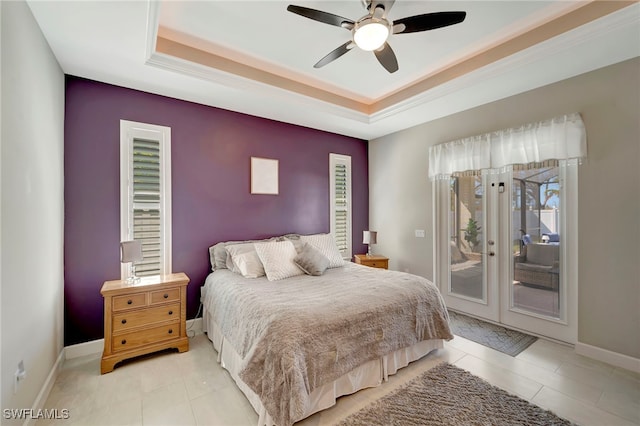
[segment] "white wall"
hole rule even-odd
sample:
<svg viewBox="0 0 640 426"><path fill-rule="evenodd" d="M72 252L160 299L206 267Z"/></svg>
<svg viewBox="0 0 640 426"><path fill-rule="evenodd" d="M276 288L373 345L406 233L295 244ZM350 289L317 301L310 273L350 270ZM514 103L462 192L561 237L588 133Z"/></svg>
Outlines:
<svg viewBox="0 0 640 426"><path fill-rule="evenodd" d="M1 388L2 408L31 408L63 349L63 201L64 75L33 17L28 5L24 1L0 2L1 14L1 73L2 117L0 162L1 178L1 228L1 285L2 289L1 310ZM16 394L13 390L13 376L20 359L24 362L28 374ZM2 419L2 424L15 423Z"/></svg>
<svg viewBox="0 0 640 426"><path fill-rule="evenodd" d="M640 166L640 123L640 58L630 60L537 89L436 120L371 141L369 145L370 215L370 229L378 230L377 252L390 257L390 268L409 271L433 279L433 250L432 185L428 179L428 150L431 145L550 118L565 113L580 112L585 123L588 141L588 158L579 170L579 255L578 341L583 343L640 359ZM426 229L426 238L415 238L414 229Z"/></svg>

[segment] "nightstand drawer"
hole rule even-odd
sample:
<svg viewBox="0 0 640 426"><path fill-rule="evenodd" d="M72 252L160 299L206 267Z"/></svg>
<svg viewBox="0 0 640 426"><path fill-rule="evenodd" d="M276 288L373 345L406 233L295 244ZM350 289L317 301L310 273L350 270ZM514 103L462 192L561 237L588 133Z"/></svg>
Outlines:
<svg viewBox="0 0 640 426"><path fill-rule="evenodd" d="M174 288L172 289L163 290L155 291L151 292L150 304L155 304L168 302L173 301L180 301L180 288Z"/></svg>
<svg viewBox="0 0 640 426"><path fill-rule="evenodd" d="M120 351L134 348L148 344L176 338L180 335L180 323L176 321L176 323L139 331L125 334L118 336L113 336L113 351Z"/></svg>
<svg viewBox="0 0 640 426"><path fill-rule="evenodd" d="M146 306L146 293L139 293L133 294L113 297L113 311L119 311L142 307Z"/></svg>
<svg viewBox="0 0 640 426"><path fill-rule="evenodd" d="M373 261L364 263L363 264L370 267L387 269L388 262L386 261Z"/></svg>
<svg viewBox="0 0 640 426"><path fill-rule="evenodd" d="M141 326L168 321L180 319L180 306L179 302L174 304L146 309L120 313L113 316L113 324L112 328L114 332L117 332Z"/></svg>

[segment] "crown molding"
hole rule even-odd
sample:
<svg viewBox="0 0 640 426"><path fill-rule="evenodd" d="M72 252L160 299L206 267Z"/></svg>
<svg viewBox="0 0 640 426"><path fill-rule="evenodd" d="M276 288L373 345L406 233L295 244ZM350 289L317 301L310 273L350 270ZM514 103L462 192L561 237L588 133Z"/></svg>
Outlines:
<svg viewBox="0 0 640 426"><path fill-rule="evenodd" d="M369 115L347 107L343 107L284 89L254 80L242 77L183 59L156 52L147 59L146 64L158 68L209 81L218 85L229 87L238 90L254 92L259 94L263 97L280 100L327 113L353 121L369 124Z"/></svg>
<svg viewBox="0 0 640 426"><path fill-rule="evenodd" d="M358 124L361 132L377 135L397 130L394 125L388 126L390 118L400 118L399 122L407 124L416 120L411 115L419 115L423 121L457 112L462 108L459 99L462 93L470 93L468 107L509 96L623 60L628 58L599 58L596 67L579 64L569 69L559 79L553 72L526 84L513 85L509 87L491 87L485 83L501 76L512 75L552 56L565 53L611 34L640 29L640 4L636 2L617 2L617 6L604 6L598 2L591 2L579 19L584 19L587 23L570 27L566 32L558 31L558 35L548 37L527 47L482 66L464 66L450 74L435 75L432 86L413 96L398 96L397 92L370 105L336 95L316 89L316 93L322 93L322 98L313 97L313 87L309 86L311 95L304 91L305 84L291 81L291 86L274 84L268 79L257 79L235 74L227 69L206 65L216 59L215 55L205 61L196 62L189 56L180 57L172 54L172 49L158 51L159 39L164 43L177 43L159 37L160 2L150 1L148 8L146 51L146 65L213 83L211 92L199 97L205 104L230 109L231 102L225 101L223 96L216 97L216 87L228 93L229 89L241 91L248 98L256 98L256 104L243 107L243 112L291 123L292 110L303 108L311 115L316 113ZM484 55L497 56L492 48L473 57L472 61ZM266 99L273 100L273 107L258 104ZM638 43L630 47L636 50L634 56L640 56ZM534 39L541 34L531 33L530 37ZM388 102L391 98L400 100L394 103ZM386 101L391 104L387 107L381 107ZM212 54L202 51L197 51L203 55ZM482 91L493 90L489 95Z"/></svg>
<svg viewBox="0 0 640 426"><path fill-rule="evenodd" d="M146 34L145 47L145 61L149 60L156 50L160 16L160 1L148 1L147 6Z"/></svg>
<svg viewBox="0 0 640 426"><path fill-rule="evenodd" d="M374 123L443 98L457 92L468 89L489 79L520 69L554 55L566 52L615 32L629 30L638 30L640 26L640 4L636 3L633 7L636 9L636 13L631 13L625 9L620 10L533 46L467 74L423 92L413 97L397 103L377 112L370 114L370 123ZM582 70L586 72L590 70Z"/></svg>

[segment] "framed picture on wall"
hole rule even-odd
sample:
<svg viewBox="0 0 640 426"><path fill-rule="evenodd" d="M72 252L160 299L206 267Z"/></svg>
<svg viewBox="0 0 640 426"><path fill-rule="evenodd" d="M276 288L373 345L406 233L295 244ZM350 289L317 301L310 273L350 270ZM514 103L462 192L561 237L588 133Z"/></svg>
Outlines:
<svg viewBox="0 0 640 426"><path fill-rule="evenodd" d="M278 160L274 159L261 158L257 157L251 157L251 194L260 194L277 195L279 191L278 170L279 165Z"/></svg>

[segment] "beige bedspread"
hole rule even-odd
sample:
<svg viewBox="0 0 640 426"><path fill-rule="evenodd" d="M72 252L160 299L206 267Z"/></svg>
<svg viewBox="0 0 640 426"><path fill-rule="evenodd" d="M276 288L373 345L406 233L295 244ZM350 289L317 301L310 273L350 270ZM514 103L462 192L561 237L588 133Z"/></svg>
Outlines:
<svg viewBox="0 0 640 426"><path fill-rule="evenodd" d="M286 426L301 418L305 410L309 393L318 387L335 379L368 361L427 339L453 339L448 323L448 315L439 291L430 281L418 276L348 263L345 267L329 269L320 277L300 276L270 283L266 278L248 279L224 269L213 272L207 280L205 303L206 308L220 327L225 338L244 359L240 377L260 398L267 411L279 426Z"/></svg>

